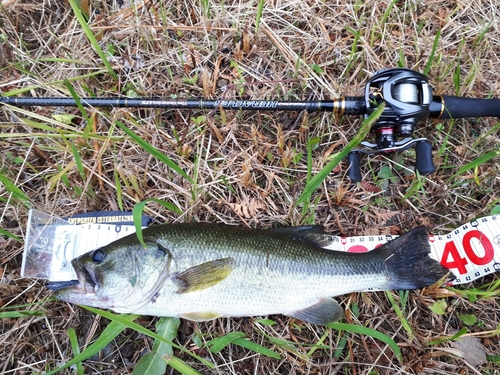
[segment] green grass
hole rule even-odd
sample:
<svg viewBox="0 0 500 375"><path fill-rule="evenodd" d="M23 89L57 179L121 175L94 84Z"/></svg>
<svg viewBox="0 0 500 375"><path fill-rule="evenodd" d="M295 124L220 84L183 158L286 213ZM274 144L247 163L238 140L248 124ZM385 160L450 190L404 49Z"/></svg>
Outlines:
<svg viewBox="0 0 500 375"><path fill-rule="evenodd" d="M83 351L81 353L74 355L72 359L60 366L52 370L46 372L45 375L50 375L55 374L65 369L82 362L103 349L107 344L113 340L134 320L139 317L136 315L122 315L119 322L112 321L103 331L97 339Z"/></svg>
<svg viewBox="0 0 500 375"><path fill-rule="evenodd" d="M80 351L79 347L78 338L75 329L70 327L67 332L68 332L68 336L70 341L72 350L75 356L76 356L80 355ZM78 375L83 375L84 373L82 362L76 362L76 367Z"/></svg>
<svg viewBox="0 0 500 375"><path fill-rule="evenodd" d="M388 345L391 348L398 359L402 359L402 354L397 344L393 339L386 335L376 330L358 325L342 323L331 323L326 326L331 328L336 329L340 331L346 331L372 337L381 341Z"/></svg>
<svg viewBox="0 0 500 375"><path fill-rule="evenodd" d="M157 339L154 342L152 350L141 358L134 369L133 374L143 374L160 375L165 373L168 364L174 365L173 346L161 340ZM180 319L176 318L160 318L156 324L156 333L167 340L170 341L174 340L177 335L180 324ZM195 370L186 365L180 360L178 367L172 366L177 369L181 362L184 367L183 374L189 374L191 370ZM164 356L169 356L169 360L168 362L164 360Z"/></svg>
<svg viewBox="0 0 500 375"><path fill-rule="evenodd" d="M160 331L163 335L153 332L134 322L137 316L125 314L116 315L110 312L86 306L84 308L92 312L100 315L112 321L111 322L108 327L115 323L109 335L101 335L97 341L95 341L100 343L93 350L101 350L108 342L116 337L120 331L118 329L127 327L141 333L167 345L167 351L172 351L168 347L175 348L199 361L209 368L213 368L213 364L210 362L190 352L186 349L172 342L170 338L175 337L176 330L174 330L177 325L175 318L168 318L171 319L164 322L166 327L162 329L161 325L159 325ZM90 350L86 355L89 356L96 353ZM84 352L79 355L83 356Z"/></svg>
<svg viewBox="0 0 500 375"><path fill-rule="evenodd" d="M0 182L9 194L8 200L12 199L16 201L22 202L26 207L31 207L30 199L23 191L23 190L16 185L16 181L13 181L8 177L4 175L5 172L0 171Z"/></svg>
<svg viewBox="0 0 500 375"><path fill-rule="evenodd" d="M384 110L384 104L382 104L364 121L361 128L358 133L339 153L335 154L325 167L308 181L302 193L295 204L299 205L305 202L321 184L332 171L347 155L353 149L363 140L370 131L371 127L380 116Z"/></svg>
<svg viewBox="0 0 500 375"><path fill-rule="evenodd" d="M116 126L123 131L138 145L153 156L155 157L168 166L173 170L192 183L192 179L174 162L164 154L136 134L120 121L116 121Z"/></svg>
<svg viewBox="0 0 500 375"><path fill-rule="evenodd" d="M209 349L212 353L218 353L231 344L237 345L265 356L277 359L281 359L281 356L276 352L254 342L246 338L246 334L241 332L232 332L227 335L210 340L206 344Z"/></svg>
<svg viewBox="0 0 500 375"><path fill-rule="evenodd" d="M405 301L408 297L408 291L401 292L400 296L402 296L401 300L401 304L397 303L391 293L392 292L386 292L386 295L390 302L398 318L408 335L408 341L412 342L414 338L414 334L410 324L407 319L404 313L404 309Z"/></svg>
<svg viewBox="0 0 500 375"><path fill-rule="evenodd" d="M259 29L261 20L263 13L264 8L265 0L258 0L257 11L256 15L255 28L255 33L257 36Z"/></svg>
<svg viewBox="0 0 500 375"><path fill-rule="evenodd" d="M74 0L68 0L78 21L94 50L99 56L107 71L112 78L116 80L119 78L110 63L106 55L101 48L94 34L88 25L87 20L81 8L78 3Z"/></svg>

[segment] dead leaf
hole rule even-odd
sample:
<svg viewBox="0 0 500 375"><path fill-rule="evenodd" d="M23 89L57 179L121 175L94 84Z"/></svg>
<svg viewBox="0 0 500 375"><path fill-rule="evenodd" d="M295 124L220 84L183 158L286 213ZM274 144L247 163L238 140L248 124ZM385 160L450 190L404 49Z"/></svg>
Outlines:
<svg viewBox="0 0 500 375"><path fill-rule="evenodd" d="M455 152L458 154L456 155L462 156L464 155L467 149L464 145L459 145L455 147Z"/></svg>
<svg viewBox="0 0 500 375"><path fill-rule="evenodd" d="M90 14L89 0L82 0L80 3L80 7L82 11L88 15Z"/></svg>
<svg viewBox="0 0 500 375"><path fill-rule="evenodd" d="M368 192L375 193L381 192L381 189L377 186L365 180L362 180L360 184L363 189Z"/></svg>
<svg viewBox="0 0 500 375"><path fill-rule="evenodd" d="M436 16L441 27L445 26L446 25L448 21L447 21L449 14L449 13L445 8L441 7L440 6L437 10L437 14Z"/></svg>
<svg viewBox="0 0 500 375"><path fill-rule="evenodd" d="M244 30L243 29L242 42L242 49L244 53L248 53L251 49L250 37L246 26Z"/></svg>
<svg viewBox="0 0 500 375"><path fill-rule="evenodd" d="M451 343L451 345L462 352L461 355L464 360L473 367L477 367L487 362L486 353L484 347L478 338L473 336L462 336Z"/></svg>
<svg viewBox="0 0 500 375"><path fill-rule="evenodd" d="M234 52L234 56L235 60L240 61L243 59L243 53L242 49L241 49L239 44L237 44Z"/></svg>
<svg viewBox="0 0 500 375"><path fill-rule="evenodd" d="M400 213L399 211L379 210L377 213L378 218L380 223L386 223L387 221L395 216L399 215ZM392 226L391 229L391 234L399 234L400 230L400 228L396 226Z"/></svg>
<svg viewBox="0 0 500 375"><path fill-rule="evenodd" d="M206 68L202 68L201 71L201 81L203 89L203 92L205 97L209 97L212 90L211 85L210 74Z"/></svg>
<svg viewBox="0 0 500 375"><path fill-rule="evenodd" d="M393 235L399 235L401 230L398 226L395 226L393 225L388 227L389 229L390 234ZM390 217L392 216L387 216Z"/></svg>
<svg viewBox="0 0 500 375"><path fill-rule="evenodd" d="M265 208L265 205L260 201L255 198L252 198L248 201L244 201L239 204L233 203L229 203L229 205L237 215L246 219L249 219L253 217L257 214L259 210Z"/></svg>
<svg viewBox="0 0 500 375"><path fill-rule="evenodd" d="M443 284L441 284L435 283L435 284L422 290L422 295L424 295L430 297L434 299L444 298L455 297L457 296L457 293L444 288L439 287Z"/></svg>

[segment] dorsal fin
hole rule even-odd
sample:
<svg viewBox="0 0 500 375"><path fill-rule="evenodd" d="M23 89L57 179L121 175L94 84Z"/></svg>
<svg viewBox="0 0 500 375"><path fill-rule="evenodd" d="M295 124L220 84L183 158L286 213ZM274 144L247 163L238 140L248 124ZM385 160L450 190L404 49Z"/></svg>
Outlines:
<svg viewBox="0 0 500 375"><path fill-rule="evenodd" d="M273 233L278 236L282 236L298 240L306 241L323 248L328 246L332 241L332 236L324 231L323 226L319 225L310 225L306 226L301 226L278 228L273 228L266 230Z"/></svg>

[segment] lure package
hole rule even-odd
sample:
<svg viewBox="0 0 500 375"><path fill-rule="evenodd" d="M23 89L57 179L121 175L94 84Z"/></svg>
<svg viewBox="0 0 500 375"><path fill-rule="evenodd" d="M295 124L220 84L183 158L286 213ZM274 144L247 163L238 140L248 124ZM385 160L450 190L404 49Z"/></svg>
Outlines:
<svg viewBox="0 0 500 375"><path fill-rule="evenodd" d="M80 214L64 219L59 218L31 208L29 213L27 233L25 244L21 273L21 277L47 279L53 281L62 281L74 279L76 275L70 261L78 256L114 241L120 238L135 232L132 216L131 212L111 211L95 212ZM142 224L144 228L150 223L151 219L143 214Z"/></svg>

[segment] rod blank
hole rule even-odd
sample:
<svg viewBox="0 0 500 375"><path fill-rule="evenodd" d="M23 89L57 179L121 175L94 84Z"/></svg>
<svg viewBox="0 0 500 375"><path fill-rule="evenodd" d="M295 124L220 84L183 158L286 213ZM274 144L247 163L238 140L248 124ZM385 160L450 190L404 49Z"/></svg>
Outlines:
<svg viewBox="0 0 500 375"><path fill-rule="evenodd" d="M354 115L361 115L366 113L365 101L363 97L344 97L335 100L315 101L284 101L262 100L207 100L203 99L185 100L170 100L158 98L80 98L79 101L83 106L94 107L111 107L152 108L175 109L212 109L261 110L268 111L273 110L296 111L327 111L339 114ZM77 106L77 101L71 97L60 98L47 97L0 97L0 103L16 106Z"/></svg>

